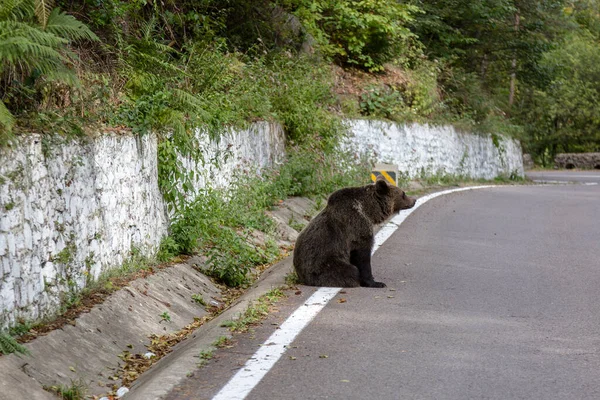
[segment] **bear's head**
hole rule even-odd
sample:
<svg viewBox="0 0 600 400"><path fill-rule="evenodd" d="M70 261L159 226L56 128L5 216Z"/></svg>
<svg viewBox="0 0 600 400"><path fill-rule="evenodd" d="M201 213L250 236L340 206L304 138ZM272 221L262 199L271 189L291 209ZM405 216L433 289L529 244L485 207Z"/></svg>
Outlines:
<svg viewBox="0 0 600 400"><path fill-rule="evenodd" d="M375 183L375 192L380 202L382 202L385 207L389 212L388 216L399 212L400 210L412 208L416 204L416 199L408 196L399 188L390 184L382 177L378 177Z"/></svg>

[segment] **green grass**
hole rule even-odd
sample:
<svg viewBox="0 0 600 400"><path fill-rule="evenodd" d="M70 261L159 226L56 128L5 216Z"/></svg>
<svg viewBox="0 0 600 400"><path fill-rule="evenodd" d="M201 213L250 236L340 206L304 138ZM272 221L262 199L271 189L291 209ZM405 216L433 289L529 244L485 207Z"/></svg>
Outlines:
<svg viewBox="0 0 600 400"><path fill-rule="evenodd" d="M22 345L18 343L16 339L9 333L4 332L0 332L0 353L5 355L13 353L28 355L29 353L28 349Z"/></svg>
<svg viewBox="0 0 600 400"><path fill-rule="evenodd" d="M288 273L285 277L285 283L289 286L294 286L300 284L299 278L298 277L295 271Z"/></svg>
<svg viewBox="0 0 600 400"><path fill-rule="evenodd" d="M236 320L225 321L221 326L229 328L230 331L235 332L245 332L252 326L268 316L269 308L280 299L285 296L281 289L273 289L248 306L245 312Z"/></svg>
<svg viewBox="0 0 600 400"><path fill-rule="evenodd" d="M192 300L196 303L205 307L208 305L201 294L193 294L192 296Z"/></svg>
<svg viewBox="0 0 600 400"><path fill-rule="evenodd" d="M217 348L223 348L228 346L231 345L231 339L225 336L221 336L215 340L212 345Z"/></svg>
<svg viewBox="0 0 600 400"><path fill-rule="evenodd" d="M83 400L87 398L88 387L82 379L76 381L71 381L71 385L55 385L46 389L56 394L60 399L65 400Z"/></svg>
<svg viewBox="0 0 600 400"><path fill-rule="evenodd" d="M203 350L202 352L201 350L199 357L203 360L209 360L213 358L214 356L214 351L212 350Z"/></svg>

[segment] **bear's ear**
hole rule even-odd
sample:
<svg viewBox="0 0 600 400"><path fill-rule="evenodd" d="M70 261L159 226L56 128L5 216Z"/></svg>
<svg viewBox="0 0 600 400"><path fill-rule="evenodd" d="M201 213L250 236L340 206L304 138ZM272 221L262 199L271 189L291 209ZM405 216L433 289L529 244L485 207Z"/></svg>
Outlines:
<svg viewBox="0 0 600 400"><path fill-rule="evenodd" d="M389 191L389 186L387 182L386 183L385 178L383 179L377 179L375 183L376 193L380 195L387 195Z"/></svg>

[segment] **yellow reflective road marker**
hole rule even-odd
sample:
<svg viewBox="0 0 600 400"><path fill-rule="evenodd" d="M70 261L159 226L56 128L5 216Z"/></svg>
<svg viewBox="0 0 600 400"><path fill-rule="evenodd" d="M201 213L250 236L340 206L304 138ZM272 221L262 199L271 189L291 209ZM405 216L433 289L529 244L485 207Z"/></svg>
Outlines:
<svg viewBox="0 0 600 400"><path fill-rule="evenodd" d="M377 163L371 173L371 179L374 183L378 176L383 176L387 182L396 186L398 185L398 166L390 164L385 164Z"/></svg>

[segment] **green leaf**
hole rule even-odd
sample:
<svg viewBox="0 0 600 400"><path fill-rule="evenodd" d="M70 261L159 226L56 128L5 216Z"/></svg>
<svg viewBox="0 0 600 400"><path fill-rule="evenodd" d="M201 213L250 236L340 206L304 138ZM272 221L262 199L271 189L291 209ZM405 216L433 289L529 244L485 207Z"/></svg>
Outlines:
<svg viewBox="0 0 600 400"><path fill-rule="evenodd" d="M60 11L58 8L54 8L48 18L45 27L46 31L54 34L59 37L66 38L70 40L76 40L85 39L95 41L99 40L96 34L90 30L87 26L72 16Z"/></svg>
<svg viewBox="0 0 600 400"><path fill-rule="evenodd" d="M47 26L53 5L54 1L52 0L35 0L35 14L42 28L45 29Z"/></svg>

